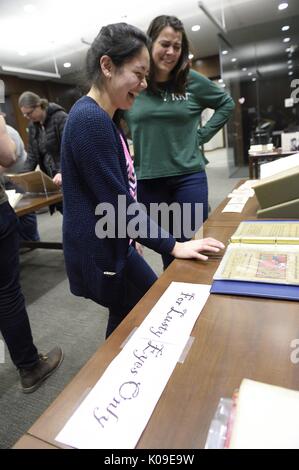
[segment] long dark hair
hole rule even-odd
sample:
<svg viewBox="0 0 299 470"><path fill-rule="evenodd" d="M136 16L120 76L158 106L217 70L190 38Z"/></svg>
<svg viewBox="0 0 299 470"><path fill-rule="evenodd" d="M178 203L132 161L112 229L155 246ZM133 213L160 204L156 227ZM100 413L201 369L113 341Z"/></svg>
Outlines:
<svg viewBox="0 0 299 470"><path fill-rule="evenodd" d="M177 94L185 94L186 90L187 78L189 70L189 42L182 22L176 16L160 15L152 20L148 29L147 34L152 41L150 48L150 53L154 43L162 30L168 26L172 27L175 31L181 32L182 36L182 48L180 57L175 67L171 73L171 91ZM152 59L152 54L151 57L151 65L148 83L148 90L150 90L157 95L159 91L155 77L155 66Z"/></svg>
<svg viewBox="0 0 299 470"><path fill-rule="evenodd" d="M104 55L108 55L115 66L120 67L126 62L135 56L145 47L149 48L149 38L140 30L134 26L122 22L108 25L101 28L99 33L94 40L87 54L86 61L86 74L89 85L94 85L98 88L101 88L102 78L102 73L100 65L100 58Z"/></svg>

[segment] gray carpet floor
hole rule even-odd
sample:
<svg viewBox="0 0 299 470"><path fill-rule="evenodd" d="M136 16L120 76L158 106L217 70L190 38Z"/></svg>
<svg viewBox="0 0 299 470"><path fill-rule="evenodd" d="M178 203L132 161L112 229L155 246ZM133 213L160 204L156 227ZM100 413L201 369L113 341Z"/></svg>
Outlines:
<svg viewBox="0 0 299 470"><path fill-rule="evenodd" d="M33 394L25 395L20 391L18 376L6 349L4 363L0 363L0 449L10 448L29 428L57 396L103 342L105 334L107 319L107 310L97 305L91 301L73 296L69 291L64 265L63 255L61 251L43 250L26 251L22 250L20 255L21 273L21 283L27 306L35 344L41 352L47 352L56 344L63 348L65 355L64 361L58 371L52 376ZM228 178L225 151L213 151L208 154L210 164L207 168L209 183L209 197L211 208L215 208L235 185L239 178ZM62 216L58 213L51 216L46 212L38 215L39 228L41 236L44 241L60 241ZM160 256L145 248L145 257L158 275L163 271ZM247 169L242 169L238 176L247 177Z"/></svg>

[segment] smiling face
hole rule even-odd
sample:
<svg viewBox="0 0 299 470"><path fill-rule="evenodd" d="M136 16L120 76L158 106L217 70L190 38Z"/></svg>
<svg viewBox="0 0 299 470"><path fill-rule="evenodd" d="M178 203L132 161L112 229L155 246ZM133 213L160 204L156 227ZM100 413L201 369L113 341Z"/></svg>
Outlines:
<svg viewBox="0 0 299 470"><path fill-rule="evenodd" d="M146 47L143 47L139 53L120 67L116 67L113 63L111 64L110 75L106 84L107 89L111 103L115 109L120 109L127 110L132 106L137 95L147 87L146 78L149 72L149 53Z"/></svg>
<svg viewBox="0 0 299 470"><path fill-rule="evenodd" d="M152 49L152 59L154 64L155 70L155 79L159 82L166 81L170 79L170 74L177 64L180 58L182 51L182 32L174 30L171 26L167 26L162 29L156 40L154 41Z"/></svg>

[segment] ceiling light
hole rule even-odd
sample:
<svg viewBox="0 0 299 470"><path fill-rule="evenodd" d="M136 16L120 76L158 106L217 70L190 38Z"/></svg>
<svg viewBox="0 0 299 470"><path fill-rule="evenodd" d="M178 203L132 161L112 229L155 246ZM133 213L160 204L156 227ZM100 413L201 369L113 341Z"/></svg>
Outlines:
<svg viewBox="0 0 299 470"><path fill-rule="evenodd" d="M286 52L290 52L291 50L291 48L289 46L287 49L286 47Z"/></svg>
<svg viewBox="0 0 299 470"><path fill-rule="evenodd" d="M36 8L35 5L31 4L28 4L24 6L24 11L27 13L32 13L34 12Z"/></svg>
<svg viewBox="0 0 299 470"><path fill-rule="evenodd" d="M71 67L71 63L70 62L66 62L62 65L66 68L70 68Z"/></svg>
<svg viewBox="0 0 299 470"><path fill-rule="evenodd" d="M197 24L197 25L192 26L191 30L195 32L200 30L200 25Z"/></svg>
<svg viewBox="0 0 299 470"><path fill-rule="evenodd" d="M287 37L283 39L283 42L286 43L290 41L290 37Z"/></svg>
<svg viewBox="0 0 299 470"><path fill-rule="evenodd" d="M192 60L194 56L194 54L190 53L188 56L189 60Z"/></svg>
<svg viewBox="0 0 299 470"><path fill-rule="evenodd" d="M248 76L252 76L252 72L250 72L249 71Z"/></svg>
<svg viewBox="0 0 299 470"><path fill-rule="evenodd" d="M288 8L288 3L284 2L282 4L281 2L278 6L278 9L281 10L286 10L284 9Z"/></svg>
<svg viewBox="0 0 299 470"><path fill-rule="evenodd" d="M227 55L228 53L228 51L227 50L223 50L222 53L223 55Z"/></svg>
<svg viewBox="0 0 299 470"><path fill-rule="evenodd" d="M15 73L26 74L42 76L52 78L61 78L60 74L58 73L53 73L47 72L31 69L22 68L3 65L1 67L3 71L11 72Z"/></svg>
<svg viewBox="0 0 299 470"><path fill-rule="evenodd" d="M287 63L289 64L293 63L292 62L291 58L290 61L289 59Z"/></svg>
<svg viewBox="0 0 299 470"><path fill-rule="evenodd" d="M254 78L252 78L252 82L255 82L257 80L254 76Z"/></svg>
<svg viewBox="0 0 299 470"><path fill-rule="evenodd" d="M288 69L292 69L293 67L293 65L291 63L289 66L288 64Z"/></svg>
<svg viewBox="0 0 299 470"><path fill-rule="evenodd" d="M247 71L247 69L248 68L244 67L242 69L243 72Z"/></svg>
<svg viewBox="0 0 299 470"><path fill-rule="evenodd" d="M284 31L288 31L290 27L289 25L286 25L282 27L281 30Z"/></svg>
<svg viewBox="0 0 299 470"><path fill-rule="evenodd" d="M218 83L223 83L223 79L221 77L219 80L218 78Z"/></svg>
<svg viewBox="0 0 299 470"><path fill-rule="evenodd" d="M237 57L236 59L235 57L231 59L231 62L236 62L237 61Z"/></svg>
<svg viewBox="0 0 299 470"><path fill-rule="evenodd" d="M290 76L294 75L293 74L293 71L289 71L288 74Z"/></svg>

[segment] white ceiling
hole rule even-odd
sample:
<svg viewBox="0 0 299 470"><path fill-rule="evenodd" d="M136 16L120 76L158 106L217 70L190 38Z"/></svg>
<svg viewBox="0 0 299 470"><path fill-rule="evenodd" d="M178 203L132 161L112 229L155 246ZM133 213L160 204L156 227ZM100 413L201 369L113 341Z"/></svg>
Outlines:
<svg viewBox="0 0 299 470"><path fill-rule="evenodd" d="M0 66L20 67L55 73L54 56L57 62L58 71L63 77L63 81L67 81L67 75L81 69L88 46L82 42L82 38L90 43L103 25L124 20L146 30L151 19L160 14L170 14L178 16L184 23L195 57L201 58L217 54L219 50L217 36L218 30L199 8L197 0L151 0L147 2L139 0L5 0L0 0ZM284 19L299 15L299 0L287 0L290 7L280 12L277 7L281 0L203 0L206 6L217 20L224 26L229 34L235 30L257 24L276 22L277 47L284 51L286 47L282 42L282 38L287 35L293 40L295 34L294 27L287 33L282 33L278 25L284 25ZM35 7L34 12L28 12L23 9L28 3ZM197 32L192 32L190 27L198 23L202 28ZM71 62L72 66L69 70L63 67L63 62ZM295 23L297 38L299 25ZM253 42L255 38L251 36L248 40Z"/></svg>

